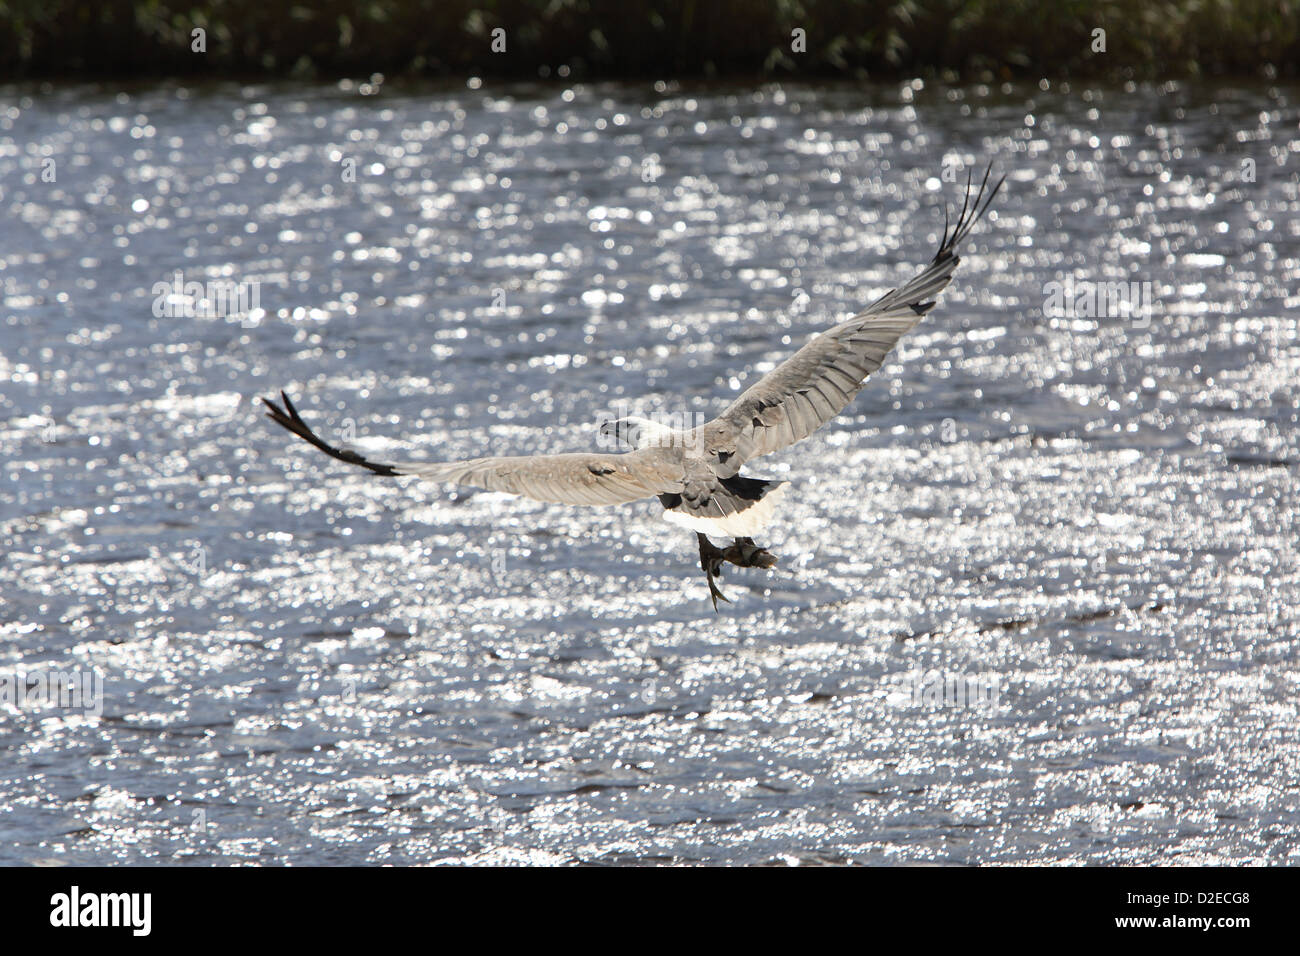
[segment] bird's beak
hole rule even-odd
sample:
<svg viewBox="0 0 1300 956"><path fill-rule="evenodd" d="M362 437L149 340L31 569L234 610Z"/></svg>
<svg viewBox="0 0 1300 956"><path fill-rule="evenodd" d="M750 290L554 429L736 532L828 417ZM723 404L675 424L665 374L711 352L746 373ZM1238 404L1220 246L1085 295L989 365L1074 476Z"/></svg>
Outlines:
<svg viewBox="0 0 1300 956"><path fill-rule="evenodd" d="M606 420L599 425L599 433L605 435L617 434L616 422Z"/></svg>

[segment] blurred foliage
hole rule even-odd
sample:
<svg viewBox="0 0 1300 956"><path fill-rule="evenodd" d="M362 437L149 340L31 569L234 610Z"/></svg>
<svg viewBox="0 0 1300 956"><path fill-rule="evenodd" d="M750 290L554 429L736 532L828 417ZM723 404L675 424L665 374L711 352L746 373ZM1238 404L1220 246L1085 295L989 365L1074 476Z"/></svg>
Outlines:
<svg viewBox="0 0 1300 956"><path fill-rule="evenodd" d="M375 0L278 3L254 0L0 0L0 79L29 76L215 74L318 76L389 74L553 75L563 66L573 76L670 76L726 74L944 76L992 79L1019 76L1161 77L1174 75L1295 74L1300 63L1300 3L1290 0L975 0L677 0L670 2L579 0ZM206 53L191 52L192 30L206 30ZM1106 53L1093 53L1093 30L1106 30ZM505 29L506 52L492 52L492 32ZM793 31L805 30L807 52L792 52Z"/></svg>

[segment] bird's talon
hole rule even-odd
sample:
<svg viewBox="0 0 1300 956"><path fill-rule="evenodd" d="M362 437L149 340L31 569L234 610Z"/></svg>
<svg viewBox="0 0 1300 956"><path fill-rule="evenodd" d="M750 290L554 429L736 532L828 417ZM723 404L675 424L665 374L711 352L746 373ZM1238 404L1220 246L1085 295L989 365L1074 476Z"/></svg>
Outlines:
<svg viewBox="0 0 1300 956"><path fill-rule="evenodd" d="M716 613L718 610L718 600L720 599L726 603L732 603L716 586L712 578L708 579L711 600Z"/></svg>

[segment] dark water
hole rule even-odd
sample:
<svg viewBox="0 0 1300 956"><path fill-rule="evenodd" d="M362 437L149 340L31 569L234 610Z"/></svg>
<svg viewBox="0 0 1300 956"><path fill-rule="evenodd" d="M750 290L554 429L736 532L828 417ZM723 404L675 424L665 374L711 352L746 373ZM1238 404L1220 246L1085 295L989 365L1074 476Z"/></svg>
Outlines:
<svg viewBox="0 0 1300 956"><path fill-rule="evenodd" d="M1300 130L1294 89L956 89L351 88L225 86L109 93L86 87L0 90L0 436L3 446L0 676L0 863L814 862L1296 863L1300 858L1300 586L1296 534ZM763 542L782 558L779 570L729 573L723 613L710 610L691 537L661 521L653 504L589 511L370 477L320 456L261 418L255 398L287 388L310 420L382 458L591 449L604 412L640 397L663 413L713 415L741 383L909 274L934 250L941 208L990 157L1009 182L941 303L833 427L751 470L798 485ZM184 281L256 282L260 311L195 318L153 307L178 270ZM1141 314L1060 314L1045 285L1150 282ZM93 676L103 691L71 707L15 697L13 688L49 671Z"/></svg>

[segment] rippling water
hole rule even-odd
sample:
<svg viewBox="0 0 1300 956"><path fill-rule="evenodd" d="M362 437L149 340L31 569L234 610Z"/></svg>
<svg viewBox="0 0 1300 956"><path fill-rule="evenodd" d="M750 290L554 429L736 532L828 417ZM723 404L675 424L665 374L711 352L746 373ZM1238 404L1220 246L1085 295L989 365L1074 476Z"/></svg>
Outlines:
<svg viewBox="0 0 1300 956"><path fill-rule="evenodd" d="M398 87L391 86L0 90L0 437L6 451L0 498L0 682L0 863L732 862L1300 862L1296 527L1300 134L1293 89L870 88ZM645 397L645 410L704 416L810 336L905 278L933 252L947 202L990 157L1009 182L941 303L833 427L750 470L796 483L788 510L762 539L783 561L775 572L732 570L722 584L735 603L712 612L691 537L659 520L657 503L588 511L375 478L322 457L264 420L255 399L285 387L311 422L382 458L591 449L606 411ZM1050 307L1048 283L1150 282L1150 311L1100 317ZM255 282L259 309L188 319L169 283ZM50 671L94 676L103 692L63 708L14 695Z"/></svg>

